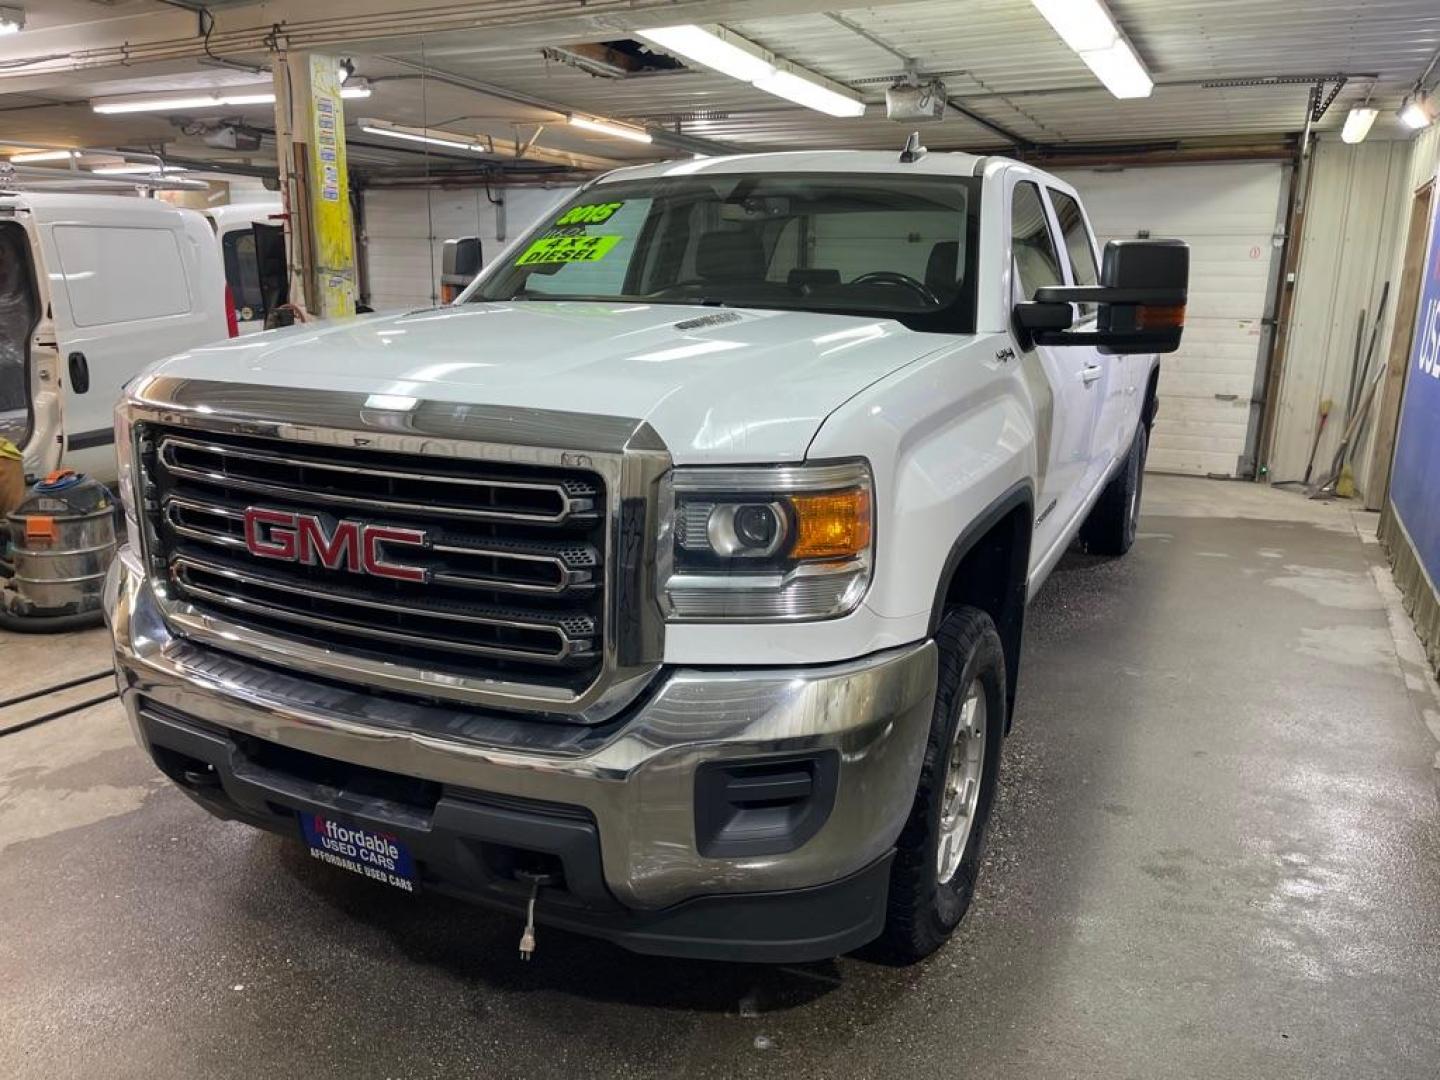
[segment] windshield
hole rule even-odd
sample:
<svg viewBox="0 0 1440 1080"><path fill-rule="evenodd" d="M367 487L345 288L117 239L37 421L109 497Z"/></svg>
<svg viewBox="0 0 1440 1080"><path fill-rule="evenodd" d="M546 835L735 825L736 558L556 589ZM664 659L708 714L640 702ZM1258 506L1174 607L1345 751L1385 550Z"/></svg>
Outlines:
<svg viewBox="0 0 1440 1080"><path fill-rule="evenodd" d="M875 175L737 174L656 178L594 185L546 217L469 295L466 301L582 299L792 309L894 317L914 329L970 332L974 324L974 264L979 196L978 182L969 178Z"/></svg>

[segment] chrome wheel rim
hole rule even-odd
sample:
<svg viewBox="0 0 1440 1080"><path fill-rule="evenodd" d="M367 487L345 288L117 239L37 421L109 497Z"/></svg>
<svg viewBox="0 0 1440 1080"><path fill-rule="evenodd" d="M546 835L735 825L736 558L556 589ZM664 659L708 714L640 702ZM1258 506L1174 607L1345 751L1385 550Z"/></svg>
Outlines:
<svg viewBox="0 0 1440 1080"><path fill-rule="evenodd" d="M936 863L937 877L941 884L948 884L958 871L974 825L984 765L986 717L987 712L984 689L979 679L970 683L961 705L954 735L947 756Z"/></svg>

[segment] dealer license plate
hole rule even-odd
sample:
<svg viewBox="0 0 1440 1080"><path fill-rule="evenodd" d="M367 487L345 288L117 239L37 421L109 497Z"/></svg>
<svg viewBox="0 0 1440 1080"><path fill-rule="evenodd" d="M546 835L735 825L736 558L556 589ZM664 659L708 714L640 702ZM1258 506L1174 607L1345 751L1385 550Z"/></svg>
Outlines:
<svg viewBox="0 0 1440 1080"><path fill-rule="evenodd" d="M417 888L414 860L406 845L389 834L349 825L321 815L301 814L302 833L313 857L323 862L378 882L412 893Z"/></svg>

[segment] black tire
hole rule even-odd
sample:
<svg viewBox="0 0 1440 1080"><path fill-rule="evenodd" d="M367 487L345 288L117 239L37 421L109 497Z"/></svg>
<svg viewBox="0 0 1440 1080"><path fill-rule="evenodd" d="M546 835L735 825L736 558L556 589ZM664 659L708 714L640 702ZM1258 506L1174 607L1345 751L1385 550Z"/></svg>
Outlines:
<svg viewBox="0 0 1440 1080"><path fill-rule="evenodd" d="M1137 428L1128 455L1120 470L1107 485L1081 529L1080 538L1087 551L1098 555L1121 556L1128 552L1134 541L1138 528L1144 479L1144 467L1148 444L1148 431L1142 423Z"/></svg>
<svg viewBox="0 0 1440 1080"><path fill-rule="evenodd" d="M886 926L879 943L881 956L907 964L929 955L946 942L968 909L973 895L998 778L1001 742L1005 729L1006 683L1003 647L990 616L974 607L957 607L946 614L934 638L940 651L937 692L915 803L899 838L891 875ZM948 881L939 881L939 850L947 763L967 691L977 680L985 705L984 741L977 802L959 865Z"/></svg>

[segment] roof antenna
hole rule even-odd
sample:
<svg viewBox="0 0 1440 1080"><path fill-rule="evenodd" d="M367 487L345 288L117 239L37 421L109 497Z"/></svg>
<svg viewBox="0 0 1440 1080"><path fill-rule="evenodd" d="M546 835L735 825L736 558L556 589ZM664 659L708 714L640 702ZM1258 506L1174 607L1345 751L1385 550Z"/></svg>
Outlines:
<svg viewBox="0 0 1440 1080"><path fill-rule="evenodd" d="M920 142L920 138L918 130L911 133L899 157L899 162L908 164L918 161L927 153L927 149Z"/></svg>

